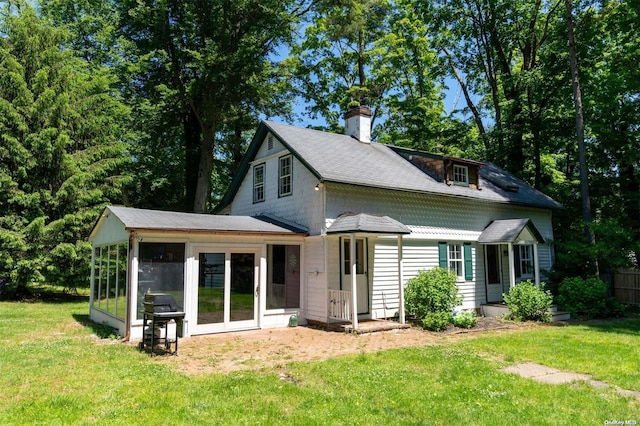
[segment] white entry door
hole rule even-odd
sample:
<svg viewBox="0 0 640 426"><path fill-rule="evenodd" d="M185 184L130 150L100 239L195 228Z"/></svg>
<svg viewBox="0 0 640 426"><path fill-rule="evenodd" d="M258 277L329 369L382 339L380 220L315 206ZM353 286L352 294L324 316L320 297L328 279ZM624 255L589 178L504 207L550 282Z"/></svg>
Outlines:
<svg viewBox="0 0 640 426"><path fill-rule="evenodd" d="M356 286L358 314L365 314L369 313L369 292L367 256L367 239L356 239L356 254L355 258L356 262ZM350 242L350 238L342 238L341 258L342 270L342 290L351 291L351 263Z"/></svg>
<svg viewBox="0 0 640 426"><path fill-rule="evenodd" d="M225 250L204 248L196 251L195 256L197 270L198 284L195 294L196 302L196 322L193 334L199 334L255 328L258 324L259 255L257 251L247 250Z"/></svg>
<svg viewBox="0 0 640 426"><path fill-rule="evenodd" d="M501 264L500 260L501 256L499 245L484 245L487 286L487 303L503 302L503 287L501 281Z"/></svg>

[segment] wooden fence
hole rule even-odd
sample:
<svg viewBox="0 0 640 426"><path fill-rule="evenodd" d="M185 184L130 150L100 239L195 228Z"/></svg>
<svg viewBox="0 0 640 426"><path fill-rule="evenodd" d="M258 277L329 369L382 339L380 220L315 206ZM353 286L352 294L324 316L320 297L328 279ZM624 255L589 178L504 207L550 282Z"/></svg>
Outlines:
<svg viewBox="0 0 640 426"><path fill-rule="evenodd" d="M613 274L612 285L613 283L613 294L616 299L623 304L640 305L640 270L628 269L618 269Z"/></svg>

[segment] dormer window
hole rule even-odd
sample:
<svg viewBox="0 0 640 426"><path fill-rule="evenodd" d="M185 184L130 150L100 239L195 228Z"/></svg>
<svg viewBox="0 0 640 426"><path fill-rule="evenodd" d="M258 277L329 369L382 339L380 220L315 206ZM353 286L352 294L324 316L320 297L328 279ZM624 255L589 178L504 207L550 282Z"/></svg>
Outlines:
<svg viewBox="0 0 640 426"><path fill-rule="evenodd" d="M453 164L453 178L454 184L468 186L469 184L469 175L468 166Z"/></svg>
<svg viewBox="0 0 640 426"><path fill-rule="evenodd" d="M253 202L255 203L264 201L265 197L264 186L264 182L265 164L260 164L255 166L254 165L253 182Z"/></svg>

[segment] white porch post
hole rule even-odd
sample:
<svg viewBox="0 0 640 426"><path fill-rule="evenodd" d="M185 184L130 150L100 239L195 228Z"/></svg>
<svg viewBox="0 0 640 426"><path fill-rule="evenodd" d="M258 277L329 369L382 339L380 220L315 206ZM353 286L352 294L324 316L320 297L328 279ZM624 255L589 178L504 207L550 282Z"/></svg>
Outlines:
<svg viewBox="0 0 640 426"><path fill-rule="evenodd" d="M398 274L399 296L399 320L401 324L405 324L405 309L404 305L403 266L403 236L398 234L397 239L398 261Z"/></svg>
<svg viewBox="0 0 640 426"><path fill-rule="evenodd" d="M351 276L352 310L352 325L354 330L358 330L358 318L357 295L357 273L356 250L356 242L355 235L353 232L350 236L350 264Z"/></svg>
<svg viewBox="0 0 640 426"><path fill-rule="evenodd" d="M514 250L514 246L512 242L508 243L508 252L509 274L509 288L511 288L515 286L515 279Z"/></svg>
<svg viewBox="0 0 640 426"><path fill-rule="evenodd" d="M538 250L538 246L537 242L533 244L534 276L535 284L539 286L540 284L540 274L539 267Z"/></svg>

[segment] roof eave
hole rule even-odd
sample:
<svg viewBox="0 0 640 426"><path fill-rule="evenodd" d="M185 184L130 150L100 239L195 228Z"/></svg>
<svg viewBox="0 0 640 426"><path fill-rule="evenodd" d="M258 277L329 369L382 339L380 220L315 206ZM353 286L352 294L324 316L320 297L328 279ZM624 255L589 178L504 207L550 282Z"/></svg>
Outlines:
<svg viewBox="0 0 640 426"><path fill-rule="evenodd" d="M545 209L559 210L564 208L562 205L552 200L558 206L552 205L545 205L537 203L529 203L506 200L495 200L458 194L451 194L443 192L438 192L425 190L402 188L378 185L370 185L362 183L356 183L338 179L324 178L321 182L356 186L366 188L392 190L409 193L425 194L449 197L483 202L515 205Z"/></svg>
<svg viewBox="0 0 640 426"><path fill-rule="evenodd" d="M125 227L125 230L129 231L154 232L169 232L195 234L209 234L232 235L258 235L281 236L305 236L309 234L307 232L281 231L266 231L244 230L226 230L204 229L167 228L139 227Z"/></svg>

